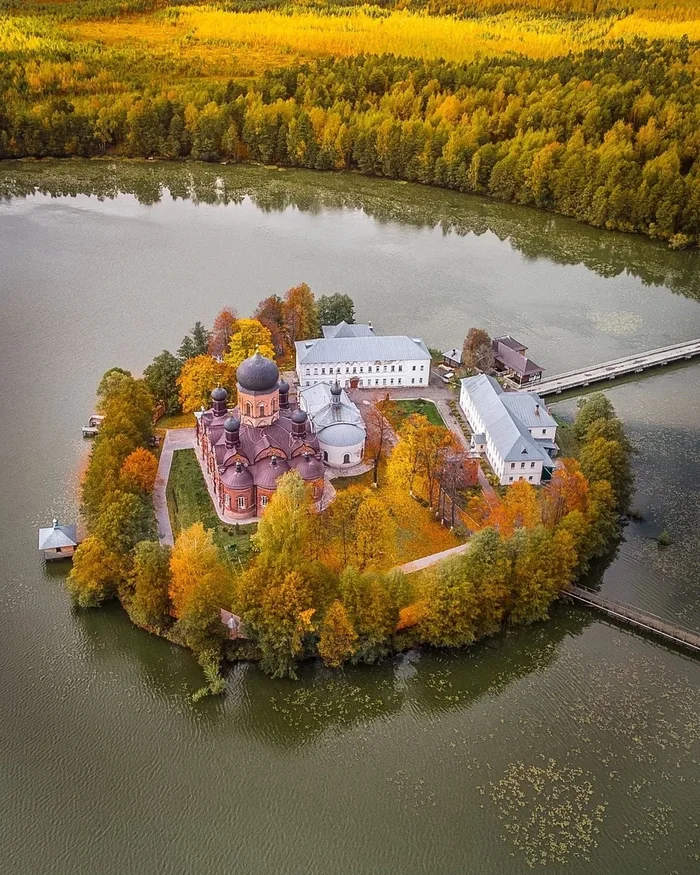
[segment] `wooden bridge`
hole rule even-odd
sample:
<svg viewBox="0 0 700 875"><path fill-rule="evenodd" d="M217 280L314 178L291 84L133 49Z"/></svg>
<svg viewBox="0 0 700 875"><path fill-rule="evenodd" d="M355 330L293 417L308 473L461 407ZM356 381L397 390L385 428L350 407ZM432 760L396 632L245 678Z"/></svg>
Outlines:
<svg viewBox="0 0 700 875"><path fill-rule="evenodd" d="M640 630L647 632L692 652L700 652L700 634L689 629L667 621L652 614L647 613L622 602L602 596L594 591L583 587L571 585L564 590L563 596L584 604L601 612L611 618Z"/></svg>
<svg viewBox="0 0 700 875"><path fill-rule="evenodd" d="M682 360L689 360L700 355L700 339L689 341L660 348L641 354L635 354L590 367L564 373L523 387L520 392L535 392L541 396L560 393L576 388L588 386L592 383L615 379L615 377L636 373Z"/></svg>

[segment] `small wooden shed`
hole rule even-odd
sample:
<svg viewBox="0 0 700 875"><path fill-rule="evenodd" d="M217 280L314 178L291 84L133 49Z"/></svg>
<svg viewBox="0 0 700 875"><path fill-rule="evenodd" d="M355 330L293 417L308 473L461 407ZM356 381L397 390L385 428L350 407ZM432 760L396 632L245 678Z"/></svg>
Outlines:
<svg viewBox="0 0 700 875"><path fill-rule="evenodd" d="M58 520L54 517L52 527L39 528L39 550L43 553L46 560L64 559L72 557L78 544L77 525L59 525Z"/></svg>

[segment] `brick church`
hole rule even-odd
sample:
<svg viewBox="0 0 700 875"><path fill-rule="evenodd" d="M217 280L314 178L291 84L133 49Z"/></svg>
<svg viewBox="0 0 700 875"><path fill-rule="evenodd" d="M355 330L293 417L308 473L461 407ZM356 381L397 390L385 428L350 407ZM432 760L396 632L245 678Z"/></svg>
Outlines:
<svg viewBox="0 0 700 875"><path fill-rule="evenodd" d="M241 364L237 370L238 405L230 410L228 406L228 392L222 387L215 388L211 394L212 408L197 414L196 434L198 450L224 516L234 520L243 520L261 516L274 493L279 479L287 471L296 470L304 481L312 486L315 501L321 497L324 486L324 468L318 439L305 412L289 402L289 384L280 379L279 369L273 361L257 353Z"/></svg>

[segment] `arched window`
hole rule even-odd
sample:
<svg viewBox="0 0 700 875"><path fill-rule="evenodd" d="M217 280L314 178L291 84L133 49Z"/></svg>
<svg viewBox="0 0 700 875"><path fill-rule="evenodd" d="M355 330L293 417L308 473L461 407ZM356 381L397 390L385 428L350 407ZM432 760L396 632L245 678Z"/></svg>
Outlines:
<svg viewBox="0 0 700 875"><path fill-rule="evenodd" d="M252 414L252 406L250 402L246 402L246 415L251 416Z"/></svg>
<svg viewBox="0 0 700 875"><path fill-rule="evenodd" d="M260 416L264 416L265 414L265 407L264 403L260 403L258 407L258 415Z"/></svg>
<svg viewBox="0 0 700 875"><path fill-rule="evenodd" d="M326 462L328 462L328 455L327 451L324 451L323 454L323 460Z"/></svg>
<svg viewBox="0 0 700 875"><path fill-rule="evenodd" d="M246 508L246 500L244 496L239 496L237 500L238 508L240 510L242 510Z"/></svg>
<svg viewBox="0 0 700 875"><path fill-rule="evenodd" d="M277 408L277 399L273 398L271 402L271 408L272 412L275 412Z"/></svg>
<svg viewBox="0 0 700 875"><path fill-rule="evenodd" d="M231 503L231 499L230 495L226 494L225 497L225 505L226 509L230 509Z"/></svg>
<svg viewBox="0 0 700 875"><path fill-rule="evenodd" d="M349 464L350 462L350 454L346 454L348 453L344 454L343 461L344 464Z"/></svg>

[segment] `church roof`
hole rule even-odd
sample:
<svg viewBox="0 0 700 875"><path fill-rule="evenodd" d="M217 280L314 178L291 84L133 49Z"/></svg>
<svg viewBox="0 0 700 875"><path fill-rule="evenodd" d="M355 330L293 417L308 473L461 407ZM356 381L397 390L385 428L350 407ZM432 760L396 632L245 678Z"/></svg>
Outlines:
<svg viewBox="0 0 700 875"><path fill-rule="evenodd" d="M320 383L315 385L299 389L300 400L308 411L319 439L323 443L333 446L353 446L365 440L366 430L363 419L357 407L349 398L343 388L336 403L333 398L333 387L325 383Z"/></svg>
<svg viewBox="0 0 700 875"><path fill-rule="evenodd" d="M273 390L277 386L279 379L279 370L274 361L257 353L242 362L237 369L236 376L237 383L243 390L264 392Z"/></svg>

